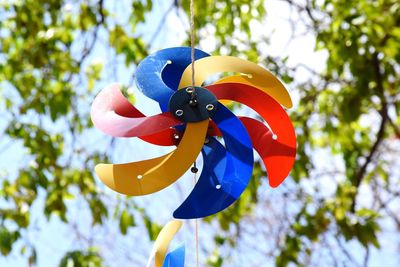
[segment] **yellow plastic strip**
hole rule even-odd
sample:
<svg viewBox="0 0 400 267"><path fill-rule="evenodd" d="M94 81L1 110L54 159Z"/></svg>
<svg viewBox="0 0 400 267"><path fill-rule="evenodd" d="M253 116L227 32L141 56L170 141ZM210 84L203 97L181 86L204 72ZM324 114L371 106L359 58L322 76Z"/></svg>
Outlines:
<svg viewBox="0 0 400 267"><path fill-rule="evenodd" d="M94 168L97 174L104 184L113 190L126 195L136 196L149 194L161 190L174 182L187 171L190 166L196 159L204 143L208 126L208 120L196 123L188 123L181 141L175 151L160 157L142 161L122 164L99 164Z"/></svg>
<svg viewBox="0 0 400 267"><path fill-rule="evenodd" d="M152 252L149 259L147 266L151 266L151 263L153 259L154 256L155 258L155 266L158 267L162 267L163 264L168 250L169 245L173 238L182 226L182 222L180 221L175 220L168 222L162 229L157 237L157 238L153 246Z"/></svg>
<svg viewBox="0 0 400 267"><path fill-rule="evenodd" d="M233 76L223 82L233 82L244 83L256 87L265 92L275 99L279 103L287 108L292 107L292 101L288 92L282 83L271 73L267 70L256 64L239 58L228 56L209 56L195 61L195 81L197 86L201 86L208 76L218 73L225 72L239 72L247 76ZM179 88L185 87L191 85L191 68L190 65L185 69L180 82Z"/></svg>

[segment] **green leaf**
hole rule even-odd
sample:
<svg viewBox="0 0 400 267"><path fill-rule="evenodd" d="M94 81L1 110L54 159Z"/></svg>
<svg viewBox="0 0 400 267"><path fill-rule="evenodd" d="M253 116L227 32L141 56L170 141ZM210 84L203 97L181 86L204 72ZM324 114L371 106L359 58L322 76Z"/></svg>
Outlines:
<svg viewBox="0 0 400 267"><path fill-rule="evenodd" d="M0 250L1 254L6 256L7 255L12 251L13 244L20 238L20 233L17 231L10 231L6 228L4 226L0 226Z"/></svg>
<svg viewBox="0 0 400 267"><path fill-rule="evenodd" d="M120 216L119 225L120 230L123 235L126 235L129 227L131 227L135 226L135 223L133 215L128 212L127 210L123 210Z"/></svg>
<svg viewBox="0 0 400 267"><path fill-rule="evenodd" d="M72 267L70 266L77 267L103 267L103 260L94 248L91 248L87 251L75 251L69 252L62 258L60 262L59 267Z"/></svg>

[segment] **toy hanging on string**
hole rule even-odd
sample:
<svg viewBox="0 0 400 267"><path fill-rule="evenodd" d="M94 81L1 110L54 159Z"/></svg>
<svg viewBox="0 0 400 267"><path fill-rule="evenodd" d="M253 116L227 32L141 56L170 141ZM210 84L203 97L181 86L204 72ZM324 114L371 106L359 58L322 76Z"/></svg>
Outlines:
<svg viewBox="0 0 400 267"><path fill-rule="evenodd" d="M91 114L94 125L104 132L115 137L138 137L147 142L162 146L178 146L175 150L163 156L143 161L121 164L98 164L95 169L98 176L111 189L126 195L136 196L150 194L161 190L175 182L195 162L200 151L203 157L203 167L200 177L191 193L172 215L176 218L183 219L201 218L217 213L228 207L238 199L248 184L253 171L253 148L257 151L265 165L270 186L278 187L288 175L293 165L296 152L296 136L290 119L281 105L288 108L292 106L290 96L280 81L265 69L255 64L238 58L226 56L211 56L200 50L194 50L195 66L195 86L190 86L191 71L190 66L192 50L188 47L176 47L161 50L145 58L138 67L136 75L137 86L143 94L159 103L162 113L147 117L134 107L122 94L117 84L113 84L101 91L93 102ZM163 245L161 254L157 253L160 244L156 242L155 249L156 266L183 266L185 249L181 247L164 259L167 246ZM254 109L267 124L249 117L236 117L229 109L224 106L222 100L236 101ZM202 86L207 77L224 72L237 72L241 75L225 77L213 84ZM172 237L177 231L177 222L175 222L160 234L160 240L164 240L165 235ZM224 141L223 145L216 137L222 137ZM171 227L176 230L169 233Z"/></svg>
<svg viewBox="0 0 400 267"><path fill-rule="evenodd" d="M226 56L210 56L201 50L195 49L195 74L196 87L190 86L190 47L178 47L161 50L145 58L138 67L136 75L137 86L145 95L159 103L162 113L147 117L134 107L122 94L115 83L100 92L93 103L91 113L94 125L104 132L116 137L138 137L147 142L163 146L177 145L175 150L163 156L143 161L121 164L100 164L96 166L96 173L108 187L120 193L133 196L144 195L156 192L172 184L190 168L201 151L204 163L199 180L188 197L174 212L174 217L181 219L201 218L222 211L238 199L248 184L253 171L253 148L258 152L266 167L270 186L277 187L287 176L294 162L296 151L296 139L294 129L288 116L281 106L292 107L290 96L280 81L265 69L255 64L238 58ZM253 109L265 120L268 125L255 119L246 117L237 117L219 101L228 100L239 102ZM226 77L210 85L200 87L208 76L224 72L238 72L242 74ZM218 140L215 136L222 136L225 146Z"/></svg>
<svg viewBox="0 0 400 267"><path fill-rule="evenodd" d="M182 226L182 221L173 220L168 223L163 227L154 243L152 251L148 261L147 266L148 267L152 266L152 262L154 261L155 267L184 267L185 257L185 248L183 244L168 253L168 248L173 238Z"/></svg>

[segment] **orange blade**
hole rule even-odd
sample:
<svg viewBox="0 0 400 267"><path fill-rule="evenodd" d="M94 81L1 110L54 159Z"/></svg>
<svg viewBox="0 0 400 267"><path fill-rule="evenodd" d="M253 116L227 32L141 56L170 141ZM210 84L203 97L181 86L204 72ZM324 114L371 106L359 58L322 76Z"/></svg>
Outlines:
<svg viewBox="0 0 400 267"><path fill-rule="evenodd" d="M202 58L195 61L195 79L196 85L200 86L210 75L223 72L238 72L248 75L246 76L233 76L236 78L230 78L229 82L233 82L251 85L265 92L274 98L278 102L288 108L292 107L292 102L289 94L281 82L271 73L267 70L256 64L239 58L228 56L211 56ZM185 70L183 74L178 88L180 88L191 85L191 66L189 65Z"/></svg>
<svg viewBox="0 0 400 267"><path fill-rule="evenodd" d="M157 238L154 244L151 255L148 262L147 266L152 266L151 263L153 259L154 256L155 258L155 267L162 267L165 259L166 254L168 250L169 245L174 237L181 227L182 226L182 222L181 221L173 220L166 224L162 229L157 237Z"/></svg>

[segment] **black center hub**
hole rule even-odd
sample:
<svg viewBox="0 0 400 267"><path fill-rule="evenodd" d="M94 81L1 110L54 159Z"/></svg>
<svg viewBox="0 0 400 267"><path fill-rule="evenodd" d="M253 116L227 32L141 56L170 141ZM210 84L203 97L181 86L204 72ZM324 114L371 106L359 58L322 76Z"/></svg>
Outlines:
<svg viewBox="0 0 400 267"><path fill-rule="evenodd" d="M211 92L204 88L200 87L194 87L190 86L185 88L178 90L172 95L169 101L169 110L175 117L184 122L197 122L209 119L212 114L216 111L218 102L217 98Z"/></svg>

